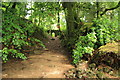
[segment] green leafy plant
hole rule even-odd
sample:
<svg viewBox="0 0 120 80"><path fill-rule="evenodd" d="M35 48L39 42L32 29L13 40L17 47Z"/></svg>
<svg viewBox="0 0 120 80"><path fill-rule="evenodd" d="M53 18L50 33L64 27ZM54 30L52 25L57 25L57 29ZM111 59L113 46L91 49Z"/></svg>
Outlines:
<svg viewBox="0 0 120 80"><path fill-rule="evenodd" d="M87 53L92 54L92 50L93 52L95 48L96 49L103 45L105 45L105 44L113 41L120 40L120 38L118 34L118 27L117 23L118 25L117 21L112 22L108 19L105 17L101 18L96 20L94 20L93 25L90 30L92 31L90 32L88 32L86 36L80 36L76 44L76 48L74 49L73 50L73 58L74 58L73 62L76 64L83 56L83 54Z"/></svg>
<svg viewBox="0 0 120 80"><path fill-rule="evenodd" d="M0 50L0 51L2 54L1 53L0 57L2 57L2 59L5 63L9 58L10 56L14 58L27 59L27 58L23 52L22 54L22 49L23 51L22 47L26 45L29 46L33 46L31 45L36 43L42 46L43 47L45 47L43 43L39 40L35 38L32 37L32 36L36 29L36 26L30 21L24 18L19 17L18 15L14 15L10 12L7 12L3 14L3 19L2 17L3 22L2 31L2 37L1 41L3 46L2 50Z"/></svg>
<svg viewBox="0 0 120 80"><path fill-rule="evenodd" d="M96 43L97 39L98 38L94 35L97 33L93 32L89 34L88 34L85 36L80 36L78 42L76 43L76 47L73 51L73 55L74 61L72 61L76 64L83 56L83 54L87 53L92 55L92 51L95 49L93 48L95 43Z"/></svg>
<svg viewBox="0 0 120 80"><path fill-rule="evenodd" d="M118 30L119 32L118 28L118 24L117 20L116 20L112 22L110 21L112 20L110 20L105 17L101 18L97 20L94 20L94 24L93 24L95 32L96 32L97 41L96 44L96 48L100 47L101 46L106 44L107 43L111 42L115 40L119 40L120 38L119 34L118 36Z"/></svg>
<svg viewBox="0 0 120 80"><path fill-rule="evenodd" d="M2 56L2 59L5 63L7 61L9 56L15 57L16 58L27 59L27 57L23 54L14 49L9 49L6 47L5 47L1 50L0 51L2 54L3 55L0 55L1 58Z"/></svg>

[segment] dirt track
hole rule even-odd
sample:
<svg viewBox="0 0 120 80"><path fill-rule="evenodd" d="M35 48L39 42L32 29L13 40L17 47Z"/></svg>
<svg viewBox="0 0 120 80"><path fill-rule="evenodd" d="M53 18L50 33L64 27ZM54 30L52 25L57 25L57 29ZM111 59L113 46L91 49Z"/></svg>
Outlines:
<svg viewBox="0 0 120 80"><path fill-rule="evenodd" d="M15 62L10 61L6 64L3 65L3 72L2 77L5 78L65 78L64 73L66 71L70 69L70 68L74 68L70 63L71 60L69 60L69 55L65 50L60 44L60 40L57 38L54 39L56 40L50 40L50 39L44 44L47 46L47 50L34 50L35 54L31 54L28 58L27 60L21 61L13 61Z"/></svg>

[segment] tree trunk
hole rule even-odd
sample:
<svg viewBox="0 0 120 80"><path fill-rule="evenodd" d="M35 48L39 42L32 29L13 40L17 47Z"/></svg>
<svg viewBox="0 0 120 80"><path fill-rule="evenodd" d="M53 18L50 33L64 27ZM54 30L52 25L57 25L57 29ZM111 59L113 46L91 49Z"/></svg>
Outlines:
<svg viewBox="0 0 120 80"><path fill-rule="evenodd" d="M39 15L39 21L38 26L40 26L40 12Z"/></svg>
<svg viewBox="0 0 120 80"><path fill-rule="evenodd" d="M96 2L97 10L97 20L99 17L99 2Z"/></svg>
<svg viewBox="0 0 120 80"><path fill-rule="evenodd" d="M65 2L62 4L65 10L66 10L65 13L66 17L67 29L67 37L69 38L73 38L74 34L74 20L75 22L74 15L74 9L73 11L74 3L72 2L73 3L69 2Z"/></svg>
<svg viewBox="0 0 120 80"><path fill-rule="evenodd" d="M57 25L59 29L60 32L60 14L59 13L60 9L59 11L60 5L58 1L58 6L59 4L58 9L58 25Z"/></svg>

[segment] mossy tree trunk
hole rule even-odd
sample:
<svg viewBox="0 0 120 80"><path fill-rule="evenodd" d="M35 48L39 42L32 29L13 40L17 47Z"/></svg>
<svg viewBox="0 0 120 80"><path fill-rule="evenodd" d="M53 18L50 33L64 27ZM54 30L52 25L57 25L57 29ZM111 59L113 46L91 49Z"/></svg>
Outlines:
<svg viewBox="0 0 120 80"><path fill-rule="evenodd" d="M77 12L76 14L75 5L77 3L73 2L65 2L62 4L65 11L66 18L67 28L67 37L71 38L72 37L73 38L75 34L74 32L75 32L76 27L78 27L78 23L79 19L77 18L79 18Z"/></svg>
<svg viewBox="0 0 120 80"><path fill-rule="evenodd" d="M66 36L67 42L69 42L71 43L67 46L71 47L69 46L74 46L76 38L78 38L80 32L79 29L81 27L79 23L80 23L80 19L78 15L79 13L78 14L79 10L76 10L79 8L76 7L76 3L74 2L64 2L63 4L62 2L63 9L64 7L66 21L67 27L67 31Z"/></svg>

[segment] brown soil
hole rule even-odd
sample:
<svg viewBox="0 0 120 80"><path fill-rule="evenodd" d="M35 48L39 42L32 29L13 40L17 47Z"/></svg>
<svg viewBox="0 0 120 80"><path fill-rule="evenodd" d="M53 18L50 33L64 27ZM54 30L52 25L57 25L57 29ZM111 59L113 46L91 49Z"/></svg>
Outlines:
<svg viewBox="0 0 120 80"><path fill-rule="evenodd" d="M27 60L18 61L20 60L15 61L11 60L5 64L3 64L3 66L2 71L3 69L2 76L4 78L65 78L64 73L65 72L70 69L75 67L70 64L71 62L71 60L69 58L70 53L69 55L65 49L60 45L60 41L56 36L55 40L51 40L49 39L45 44L47 49L43 50L36 50L35 49L34 54L30 54Z"/></svg>

